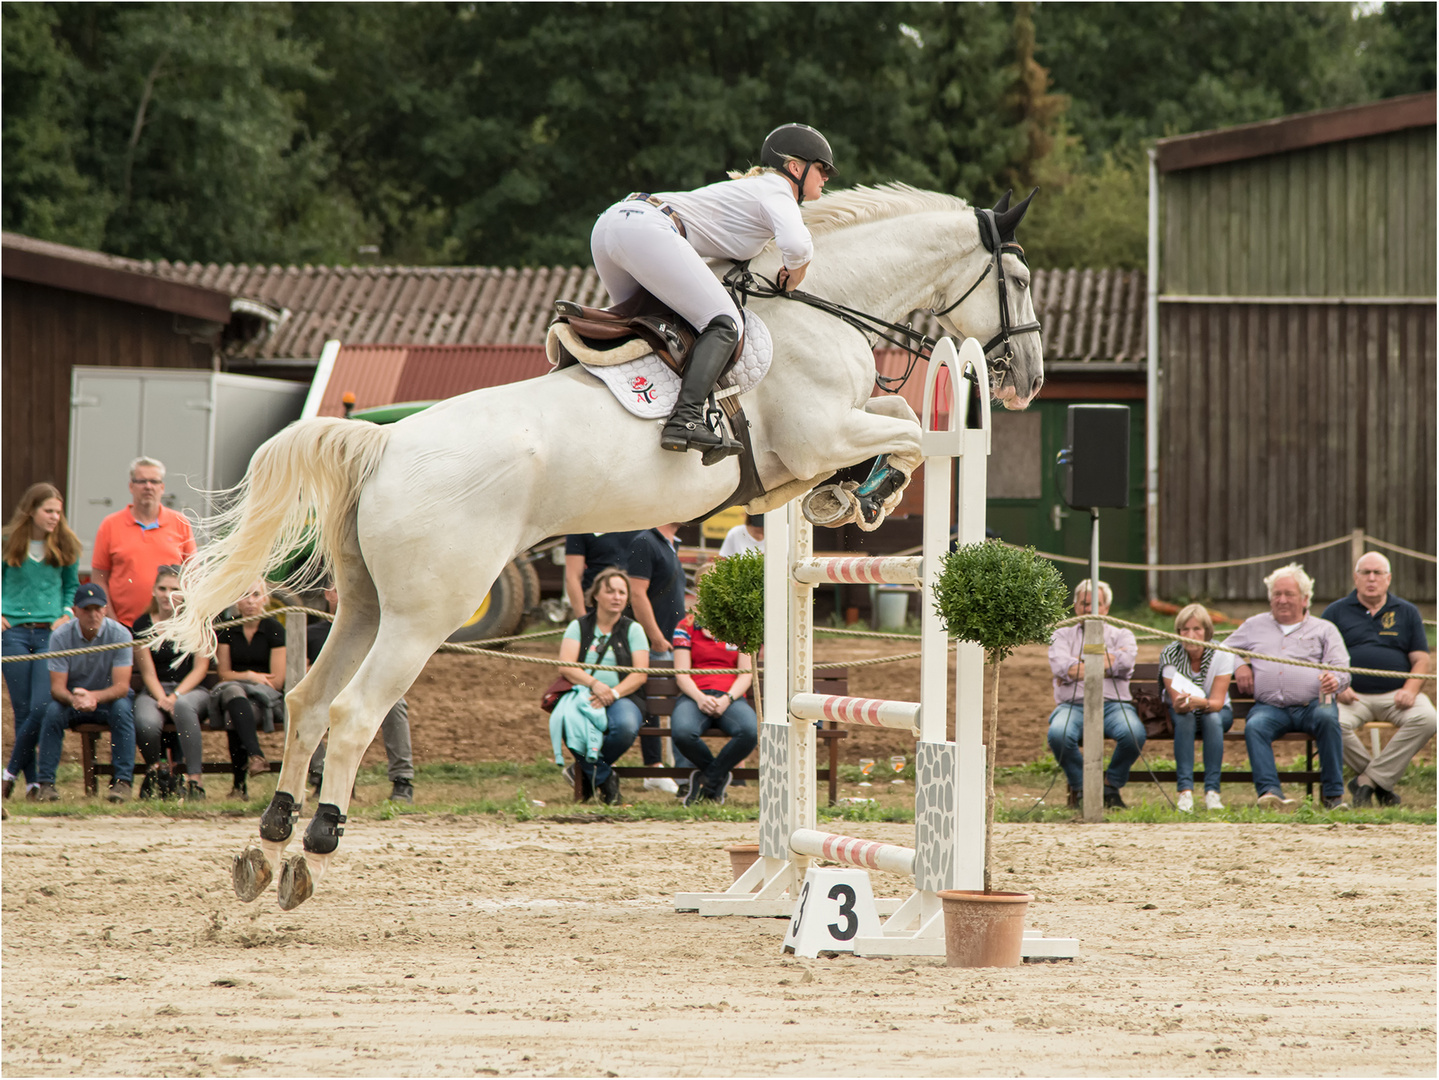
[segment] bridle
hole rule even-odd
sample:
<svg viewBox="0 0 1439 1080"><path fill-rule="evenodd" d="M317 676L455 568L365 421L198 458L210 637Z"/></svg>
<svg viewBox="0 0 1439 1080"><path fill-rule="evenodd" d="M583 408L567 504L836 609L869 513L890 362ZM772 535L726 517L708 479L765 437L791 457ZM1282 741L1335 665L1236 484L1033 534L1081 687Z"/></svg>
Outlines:
<svg viewBox="0 0 1439 1080"><path fill-rule="evenodd" d="M775 282L752 273L747 261L735 263L722 280L738 306L744 308L747 298L783 298L797 301L832 315L869 337L885 341L909 355L904 373L896 378L876 374L876 383L883 393L897 393L907 381L919 359L927 360L938 341L912 328L912 324L894 323L798 289L786 292ZM1002 242L992 209L975 208L981 240L993 256L978 277L957 300L942 310L929 309L936 318L948 315L967 299L991 272L995 272L998 289L1000 329L983 347L991 373L1004 377L1010 373L1014 357L1010 338L1029 332L1041 333L1039 320L1015 326L1011 326L1002 256L1012 253L1024 261L1023 248L1014 241ZM1003 355L991 355L1002 347Z"/></svg>
<svg viewBox="0 0 1439 1080"><path fill-rule="evenodd" d="M993 209L975 208L982 243L994 256L971 286L952 304L940 311L931 311L936 318L947 315L963 303L993 270L997 283L1000 329L983 347L991 371L1002 376L1010 374L1014 358L1010 337L1030 332L1041 333L1042 329L1038 320L1011 327L1006 282L1002 258L1003 254L1014 254L1028 267L1022 248L1017 242L1001 240ZM991 355L1001 345L1004 351L1002 356Z"/></svg>

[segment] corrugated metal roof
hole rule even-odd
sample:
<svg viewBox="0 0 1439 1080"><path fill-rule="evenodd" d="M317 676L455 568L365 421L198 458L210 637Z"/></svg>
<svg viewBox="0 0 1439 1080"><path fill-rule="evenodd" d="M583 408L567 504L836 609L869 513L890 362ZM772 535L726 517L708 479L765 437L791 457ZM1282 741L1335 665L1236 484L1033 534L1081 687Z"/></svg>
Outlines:
<svg viewBox="0 0 1439 1080"><path fill-rule="evenodd" d="M463 345L411 346L354 345L341 347L319 407L319 415L344 416L342 397L347 392L355 394L355 408L361 409L401 402L439 400L486 387L510 383L542 375L550 369L542 345L509 345L467 346Z"/></svg>

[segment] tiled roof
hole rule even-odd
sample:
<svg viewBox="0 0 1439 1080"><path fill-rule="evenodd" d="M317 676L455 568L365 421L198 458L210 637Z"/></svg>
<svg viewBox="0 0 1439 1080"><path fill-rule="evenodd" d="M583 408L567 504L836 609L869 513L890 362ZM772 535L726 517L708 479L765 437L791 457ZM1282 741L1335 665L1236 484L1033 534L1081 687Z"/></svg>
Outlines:
<svg viewBox="0 0 1439 1080"><path fill-rule="evenodd" d="M531 269L390 267L265 267L161 262L140 264L156 275L226 291L287 310L287 316L264 341L244 347L237 355L253 359L318 358L326 340L334 338L348 344L453 345L542 344L554 301L560 297L599 306L608 300L593 268L561 267ZM1033 294L1043 328L1047 361L1137 361L1145 358L1145 277L1142 271L1093 270L1034 271ZM933 335L939 329L931 316L923 315L915 321Z"/></svg>

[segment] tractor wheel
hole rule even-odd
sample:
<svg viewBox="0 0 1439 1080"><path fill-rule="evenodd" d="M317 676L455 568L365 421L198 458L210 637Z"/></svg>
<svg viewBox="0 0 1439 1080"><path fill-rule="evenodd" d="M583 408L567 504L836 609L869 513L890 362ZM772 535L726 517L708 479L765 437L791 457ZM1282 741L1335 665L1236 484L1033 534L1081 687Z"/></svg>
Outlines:
<svg viewBox="0 0 1439 1080"><path fill-rule="evenodd" d="M531 559L523 555L511 563L519 569L524 585L523 613L528 614L536 608L540 602L541 596L541 589L539 576Z"/></svg>
<svg viewBox="0 0 1439 1080"><path fill-rule="evenodd" d="M465 643L514 634L524 612L525 587L522 572L513 561L505 565L489 592L472 617L449 637L448 641Z"/></svg>

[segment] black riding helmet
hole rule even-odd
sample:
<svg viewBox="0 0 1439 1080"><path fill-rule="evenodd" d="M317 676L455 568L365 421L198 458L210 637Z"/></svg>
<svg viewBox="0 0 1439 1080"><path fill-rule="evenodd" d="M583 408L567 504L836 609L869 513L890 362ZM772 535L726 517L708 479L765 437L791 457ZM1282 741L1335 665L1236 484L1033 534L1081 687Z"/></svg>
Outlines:
<svg viewBox="0 0 1439 1080"><path fill-rule="evenodd" d="M817 130L807 125L792 123L775 128L765 139L761 151L761 165L782 170L787 159L792 158L804 161L806 166L798 181L797 201L803 204L803 186L809 170L816 164L822 164L830 177L835 173L832 150L826 138Z"/></svg>

